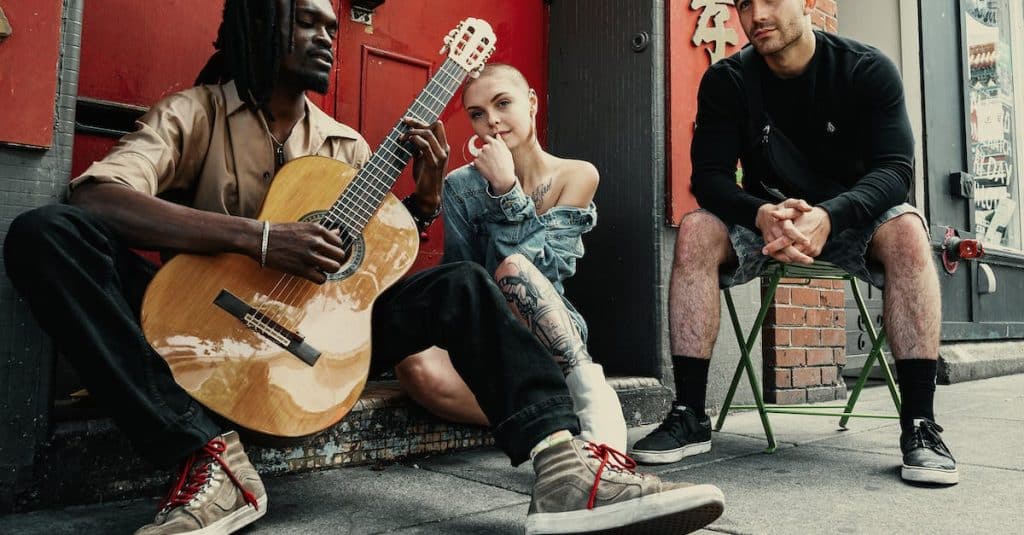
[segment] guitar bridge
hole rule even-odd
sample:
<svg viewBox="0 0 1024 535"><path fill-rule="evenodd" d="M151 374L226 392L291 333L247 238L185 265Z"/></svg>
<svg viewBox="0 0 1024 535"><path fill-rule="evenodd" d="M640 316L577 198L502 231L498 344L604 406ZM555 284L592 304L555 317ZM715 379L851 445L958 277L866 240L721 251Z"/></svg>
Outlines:
<svg viewBox="0 0 1024 535"><path fill-rule="evenodd" d="M214 304L221 308L239 320L249 329L263 336L292 354L310 366L314 366L322 353L305 342L303 337L297 333L286 328L253 307L227 290L222 290L214 300Z"/></svg>
<svg viewBox="0 0 1024 535"><path fill-rule="evenodd" d="M289 344L289 340L287 336L277 331L272 324L269 323L265 317L257 317L257 314L250 313L245 315L243 321L249 328L258 333L263 335L279 345L285 347Z"/></svg>

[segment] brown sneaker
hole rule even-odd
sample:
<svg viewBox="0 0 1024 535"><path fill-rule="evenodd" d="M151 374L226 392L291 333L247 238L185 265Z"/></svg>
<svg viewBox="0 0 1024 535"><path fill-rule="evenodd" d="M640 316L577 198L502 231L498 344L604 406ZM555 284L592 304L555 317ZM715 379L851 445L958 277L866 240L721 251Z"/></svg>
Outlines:
<svg viewBox="0 0 1024 535"><path fill-rule="evenodd" d="M593 532L626 534L631 533L672 534L690 533L709 524L720 516L724 509L724 496L716 486L663 482L657 476L634 473L636 463L628 456L606 446L574 440L542 450L533 461L537 476L526 524L526 534L552 534Z"/></svg>
<svg viewBox="0 0 1024 535"><path fill-rule="evenodd" d="M162 504L154 522L139 529L134 535L168 535L172 534L225 535L232 533L262 517L267 510L267 498L265 489L255 469L251 464L239 441L237 433L232 431L210 440L202 449L194 453L185 461L177 481Z"/></svg>

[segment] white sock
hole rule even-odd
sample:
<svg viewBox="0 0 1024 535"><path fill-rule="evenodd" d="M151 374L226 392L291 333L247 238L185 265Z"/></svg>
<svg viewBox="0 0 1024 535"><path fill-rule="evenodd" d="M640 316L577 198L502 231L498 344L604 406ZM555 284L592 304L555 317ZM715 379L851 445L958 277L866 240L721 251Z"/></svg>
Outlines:
<svg viewBox="0 0 1024 535"><path fill-rule="evenodd" d="M530 454L531 460L535 458L540 452L552 446L566 442L572 439L572 434L567 430L561 430L547 436L531 449Z"/></svg>

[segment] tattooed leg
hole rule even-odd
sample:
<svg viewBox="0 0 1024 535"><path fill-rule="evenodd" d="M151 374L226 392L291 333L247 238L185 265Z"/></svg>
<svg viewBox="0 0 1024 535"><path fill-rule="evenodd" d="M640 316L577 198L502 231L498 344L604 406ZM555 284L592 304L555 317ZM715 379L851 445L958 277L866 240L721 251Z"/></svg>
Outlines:
<svg viewBox="0 0 1024 535"><path fill-rule="evenodd" d="M563 373L567 374L580 363L593 361L561 297L547 278L543 276L531 262L521 255L512 255L502 262L495 274L497 282L512 310L551 353L562 369Z"/></svg>
<svg viewBox="0 0 1024 535"><path fill-rule="evenodd" d="M594 363L563 300L546 277L528 260L519 254L506 259L495 273L495 277L512 310L535 335L554 357L565 375L567 387L580 423L580 439L605 444L624 452L627 445L626 424L619 399L615 391L608 383L599 364Z"/></svg>

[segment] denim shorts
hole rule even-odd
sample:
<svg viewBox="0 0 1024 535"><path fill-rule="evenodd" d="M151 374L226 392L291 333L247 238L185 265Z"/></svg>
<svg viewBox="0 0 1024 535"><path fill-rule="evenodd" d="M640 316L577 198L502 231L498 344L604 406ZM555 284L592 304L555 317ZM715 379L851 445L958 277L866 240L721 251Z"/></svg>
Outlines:
<svg viewBox="0 0 1024 535"><path fill-rule="evenodd" d="M868 257L868 247L876 232L881 225L899 216L906 214L913 214L919 218L926 233L928 233L928 226L923 214L910 204L904 203L891 208L866 226L846 229L835 236L829 238L817 259L831 263L860 279L878 288L884 288L884 269L882 265ZM762 235L743 226L733 224L728 226L729 238L737 258L737 264L720 272L719 284L722 289L746 283L763 274L770 263L774 261L771 257L764 255L761 251L765 244Z"/></svg>

